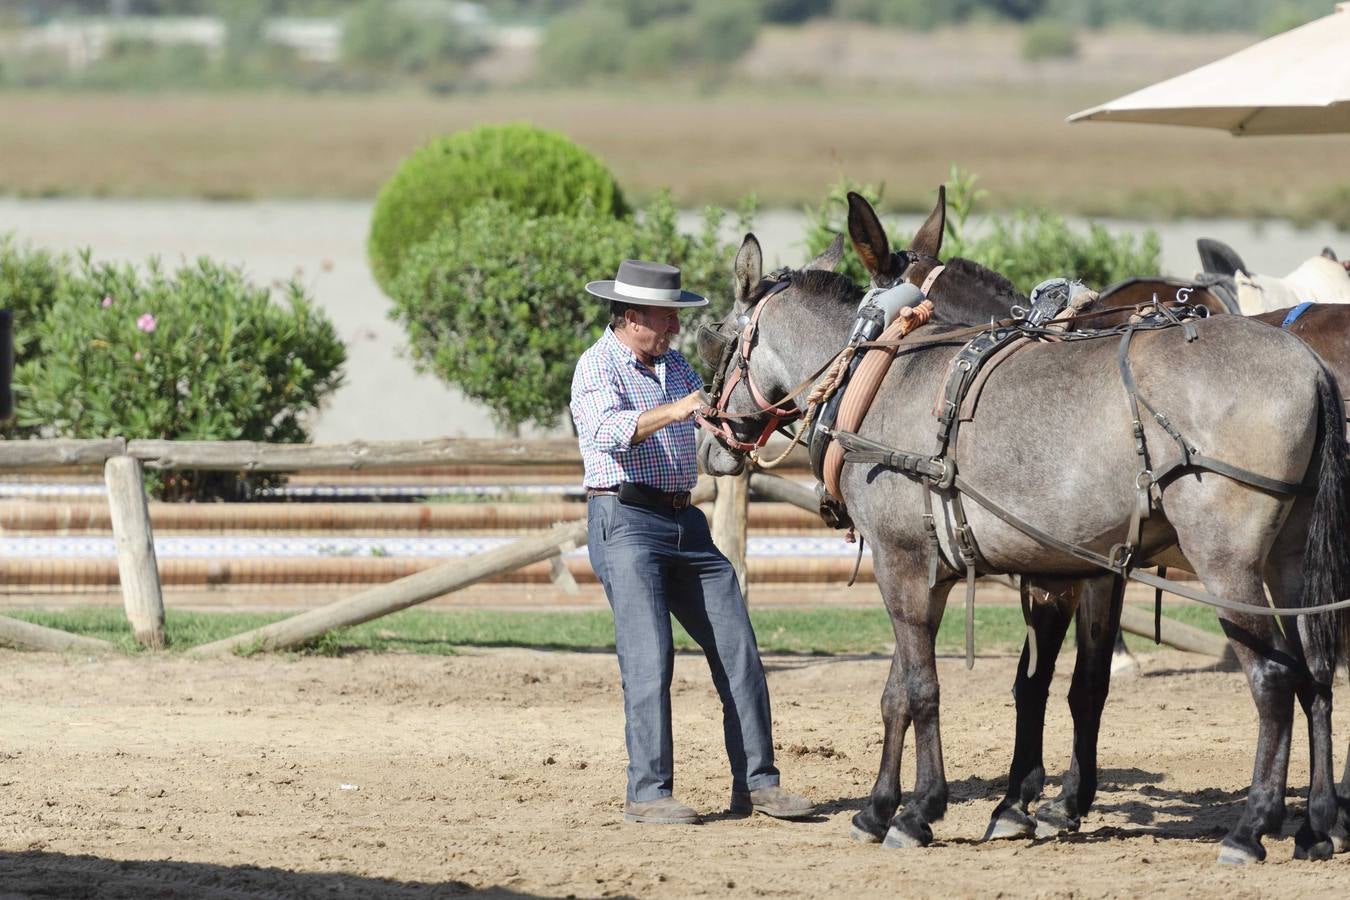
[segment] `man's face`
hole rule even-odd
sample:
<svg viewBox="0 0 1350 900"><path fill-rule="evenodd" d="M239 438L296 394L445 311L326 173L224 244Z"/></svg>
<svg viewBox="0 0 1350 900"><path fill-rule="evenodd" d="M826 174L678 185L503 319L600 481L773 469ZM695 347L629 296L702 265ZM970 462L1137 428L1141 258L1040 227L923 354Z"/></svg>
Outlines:
<svg viewBox="0 0 1350 900"><path fill-rule="evenodd" d="M627 312L627 326L633 347L653 358L661 356L668 352L674 339L680 333L679 312L676 308L660 307L638 307Z"/></svg>

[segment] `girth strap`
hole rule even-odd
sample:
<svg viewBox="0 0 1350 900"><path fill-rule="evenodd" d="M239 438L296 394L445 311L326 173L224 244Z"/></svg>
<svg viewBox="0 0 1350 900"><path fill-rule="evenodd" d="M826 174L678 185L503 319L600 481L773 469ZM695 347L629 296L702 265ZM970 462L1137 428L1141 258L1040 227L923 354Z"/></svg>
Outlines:
<svg viewBox="0 0 1350 900"><path fill-rule="evenodd" d="M956 489L967 495L980 506L1010 526L1037 541L1097 567L1162 590L1215 607L1254 615L1269 616L1295 616L1330 612L1350 608L1350 599L1315 606L1284 609L1232 601L1137 569L1122 572L1111 564L1107 557L1093 551L1065 542L1022 520L987 497L958 475L955 480Z"/></svg>

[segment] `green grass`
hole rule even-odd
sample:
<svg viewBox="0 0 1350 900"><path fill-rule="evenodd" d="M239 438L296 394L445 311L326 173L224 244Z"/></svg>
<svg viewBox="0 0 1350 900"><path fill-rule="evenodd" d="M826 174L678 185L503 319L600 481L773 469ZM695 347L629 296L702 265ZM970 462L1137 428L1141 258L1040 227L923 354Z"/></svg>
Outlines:
<svg viewBox="0 0 1350 900"><path fill-rule="evenodd" d="M561 650L605 650L613 647L613 623L608 611L534 612L408 610L362 625L335 631L301 652L328 655L365 651L449 655L461 647L521 647ZM889 653L893 638L887 614L880 609L791 610L762 608L751 612L761 651L768 653L825 654ZM166 616L166 632L171 648L178 651L227 637L281 619L284 614L169 612ZM114 607L89 607L58 611L20 610L8 614L25 621L107 640L126 652L137 652L122 611ZM1020 611L1012 607L985 607L976 609L976 647L980 653L1012 653L1018 649L1025 633ZM936 640L940 654L964 652L963 609L959 603L951 603ZM1211 610L1189 605L1168 608L1168 614L1190 625L1217 632L1217 622ZM698 649L684 629L675 627L675 644L681 651ZM1137 648L1151 643L1138 638Z"/></svg>

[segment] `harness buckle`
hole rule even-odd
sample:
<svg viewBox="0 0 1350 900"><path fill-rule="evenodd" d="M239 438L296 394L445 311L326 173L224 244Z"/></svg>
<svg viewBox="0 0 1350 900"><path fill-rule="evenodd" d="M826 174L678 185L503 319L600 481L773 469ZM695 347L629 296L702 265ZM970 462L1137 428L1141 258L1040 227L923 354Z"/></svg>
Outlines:
<svg viewBox="0 0 1350 900"><path fill-rule="evenodd" d="M1109 552L1107 561L1110 568L1123 574L1127 572L1133 559L1135 548L1124 543L1120 543L1112 546Z"/></svg>

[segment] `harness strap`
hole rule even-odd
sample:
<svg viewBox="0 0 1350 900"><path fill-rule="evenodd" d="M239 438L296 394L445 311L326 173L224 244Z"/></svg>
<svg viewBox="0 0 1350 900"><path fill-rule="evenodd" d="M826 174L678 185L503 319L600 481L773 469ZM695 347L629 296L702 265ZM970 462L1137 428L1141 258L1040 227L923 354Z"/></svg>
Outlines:
<svg viewBox="0 0 1350 900"><path fill-rule="evenodd" d="M980 506L1013 528L1040 542L1092 565L1147 585L1218 608L1255 615L1275 617L1290 617L1331 612L1350 608L1350 599L1314 606L1288 609L1261 606L1228 600L1189 586L1136 569L1123 572L1112 566L1108 558L1088 549L1065 542L1022 520L999 505L974 488L959 475L955 480L956 488L969 496Z"/></svg>

